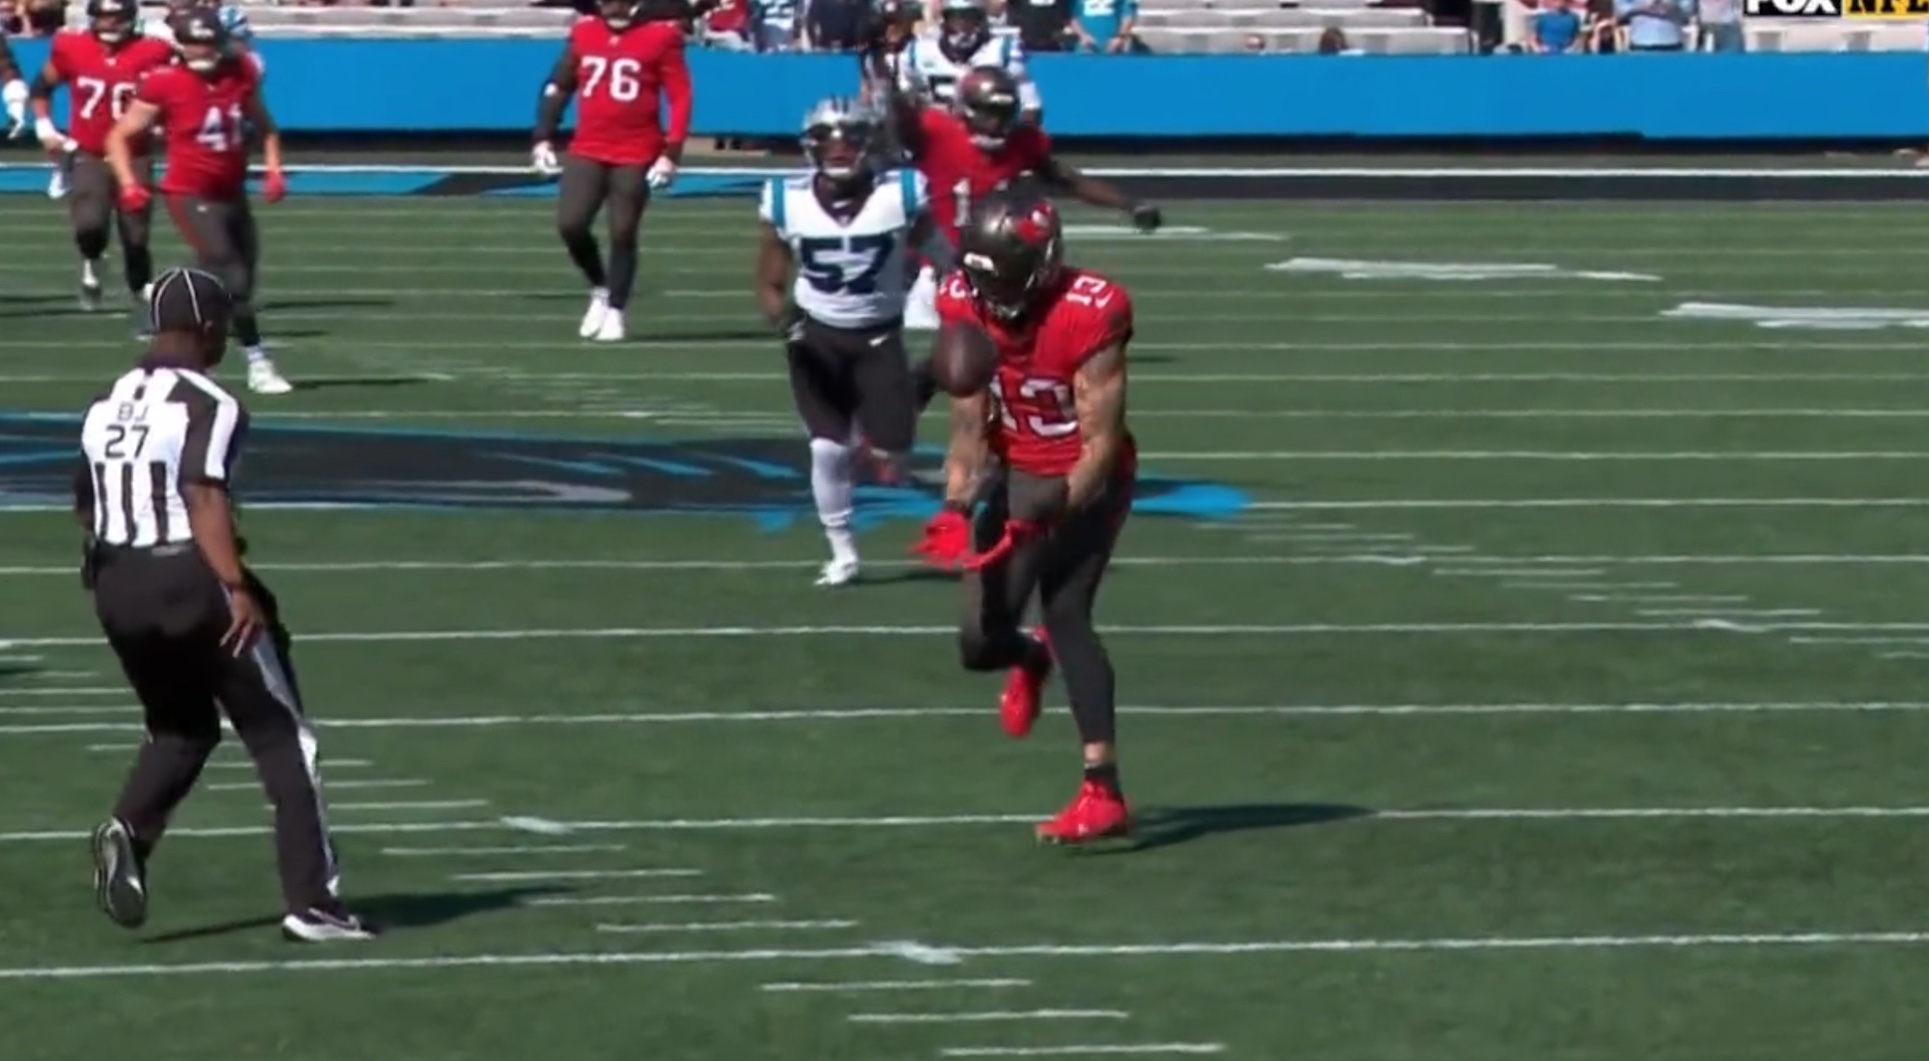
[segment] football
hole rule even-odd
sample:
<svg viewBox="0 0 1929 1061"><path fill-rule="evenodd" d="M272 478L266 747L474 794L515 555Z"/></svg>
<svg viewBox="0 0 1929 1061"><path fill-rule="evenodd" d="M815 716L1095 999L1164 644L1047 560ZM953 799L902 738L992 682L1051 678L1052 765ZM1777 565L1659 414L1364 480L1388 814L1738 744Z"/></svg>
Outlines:
<svg viewBox="0 0 1929 1061"><path fill-rule="evenodd" d="M960 397L974 395L990 384L996 369L998 354L995 340L982 327L956 322L942 325L934 343L931 356L931 370L937 385L948 394Z"/></svg>

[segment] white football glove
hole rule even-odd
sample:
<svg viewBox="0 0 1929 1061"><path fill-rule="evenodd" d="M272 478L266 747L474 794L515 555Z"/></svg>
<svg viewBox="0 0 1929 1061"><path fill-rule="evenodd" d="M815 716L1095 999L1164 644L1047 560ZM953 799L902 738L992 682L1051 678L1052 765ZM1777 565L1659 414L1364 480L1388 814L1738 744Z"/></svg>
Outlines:
<svg viewBox="0 0 1929 1061"><path fill-rule="evenodd" d="M11 124L8 136L18 138L28 129L30 124L27 117L27 106L29 95L28 85L24 81L15 79L0 87L0 102L4 102L5 111Z"/></svg>
<svg viewBox="0 0 1929 1061"><path fill-rule="evenodd" d="M552 144L547 141L542 141L534 145L531 154L531 163L536 172L545 176L554 176L561 173L562 167Z"/></svg>
<svg viewBox="0 0 1929 1061"><path fill-rule="evenodd" d="M39 119L34 122L33 129L35 137L46 151L51 155L65 152L69 142L65 135L50 119Z"/></svg>
<svg viewBox="0 0 1929 1061"><path fill-rule="evenodd" d="M677 176L678 169L677 164L666 155L658 158L651 166L647 174L647 182L654 191L669 188Z"/></svg>

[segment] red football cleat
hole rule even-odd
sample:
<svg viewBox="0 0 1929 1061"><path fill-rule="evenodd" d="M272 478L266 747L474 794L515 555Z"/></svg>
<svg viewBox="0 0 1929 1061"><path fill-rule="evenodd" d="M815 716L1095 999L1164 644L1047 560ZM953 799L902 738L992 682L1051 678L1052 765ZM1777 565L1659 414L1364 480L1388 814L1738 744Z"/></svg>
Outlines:
<svg viewBox="0 0 1929 1061"><path fill-rule="evenodd" d="M1054 818L1035 826L1035 836L1039 842L1054 844L1079 844L1128 835L1132 829L1129 808L1121 795L1093 781L1085 781L1074 801Z"/></svg>
<svg viewBox="0 0 1929 1061"><path fill-rule="evenodd" d="M1033 636L1044 650L1044 663L1034 668L1016 666L1011 669L1000 700L1001 720L1006 732L1013 738L1024 738L1029 734L1041 712L1043 689L1052 672L1049 640L1041 627Z"/></svg>

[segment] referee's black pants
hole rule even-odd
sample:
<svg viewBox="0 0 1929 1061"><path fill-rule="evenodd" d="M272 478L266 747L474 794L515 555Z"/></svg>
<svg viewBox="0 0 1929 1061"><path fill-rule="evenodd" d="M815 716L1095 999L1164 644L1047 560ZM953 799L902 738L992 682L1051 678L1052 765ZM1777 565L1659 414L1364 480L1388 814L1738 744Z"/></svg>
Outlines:
<svg viewBox="0 0 1929 1061"><path fill-rule="evenodd" d="M97 618L143 707L147 734L113 813L128 826L143 859L157 846L173 813L190 792L221 737L223 712L251 755L273 808L277 856L285 902L291 913L333 903L340 885L335 852L326 820L315 738L305 716L290 657L290 638L272 594L250 571L247 581L269 624L240 656L220 644L230 620L225 591L192 543L145 549L97 548L92 569Z"/></svg>

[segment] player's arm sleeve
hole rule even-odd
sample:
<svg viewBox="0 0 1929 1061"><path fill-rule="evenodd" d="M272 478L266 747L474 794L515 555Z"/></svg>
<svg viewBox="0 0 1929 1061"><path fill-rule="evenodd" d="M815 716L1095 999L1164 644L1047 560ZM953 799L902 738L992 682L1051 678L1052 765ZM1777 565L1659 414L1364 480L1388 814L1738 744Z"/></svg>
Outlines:
<svg viewBox="0 0 1929 1061"><path fill-rule="evenodd" d="M1100 313L1089 335L1088 346L1074 378L1073 397L1081 444L1080 456L1068 475L1068 508L1082 508L1101 495L1116 473L1119 461L1126 448L1127 431L1125 422L1127 394L1126 350L1132 334L1132 307L1124 289L1113 287L1108 303L1094 308Z"/></svg>
<svg viewBox="0 0 1929 1061"><path fill-rule="evenodd" d="M660 58L659 78L667 106L668 116L665 138L665 152L673 162L680 162L684 144L688 137L693 107L692 83L687 59L685 37L676 27L672 26L666 50Z"/></svg>
<svg viewBox="0 0 1929 1061"><path fill-rule="evenodd" d="M539 93L533 139L538 142L553 140L557 134L563 112L576 89L577 62L573 41L566 45Z"/></svg>
<svg viewBox="0 0 1929 1061"><path fill-rule="evenodd" d="M58 38L51 51L30 85L29 94L37 118L51 120L50 102L53 91L63 80L59 62L62 52Z"/></svg>

